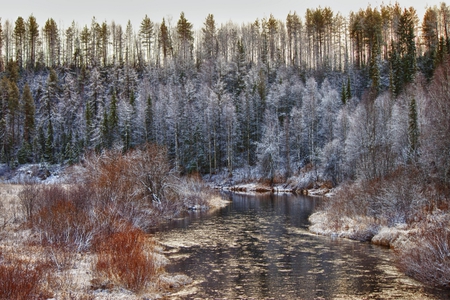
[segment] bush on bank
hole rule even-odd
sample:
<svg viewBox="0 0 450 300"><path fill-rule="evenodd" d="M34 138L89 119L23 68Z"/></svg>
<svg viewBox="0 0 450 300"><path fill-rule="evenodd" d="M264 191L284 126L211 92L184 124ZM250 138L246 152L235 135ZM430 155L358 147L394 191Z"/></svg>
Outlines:
<svg viewBox="0 0 450 300"><path fill-rule="evenodd" d="M398 265L407 274L423 282L433 285L448 287L450 282L450 233L449 191L441 182L422 177L420 172L412 168L399 169L386 178L369 181L361 181L342 185L331 199L326 200L322 208L310 217L311 224L310 229L313 233L338 236L363 241L369 241L394 248Z"/></svg>

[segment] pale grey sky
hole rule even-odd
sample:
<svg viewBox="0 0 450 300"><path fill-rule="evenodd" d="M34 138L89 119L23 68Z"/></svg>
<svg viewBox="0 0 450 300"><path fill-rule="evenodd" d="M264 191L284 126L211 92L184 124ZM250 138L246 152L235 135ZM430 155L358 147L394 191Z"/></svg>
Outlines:
<svg viewBox="0 0 450 300"><path fill-rule="evenodd" d="M279 0L265 0L261 1L247 0L210 1L206 0L129 0L119 1L115 0L13 0L1 5L0 16L3 21L8 19L13 22L20 16L26 19L32 14L36 17L38 24L42 27L48 18L52 18L63 28L67 28L74 20L79 26L90 25L93 15L98 22L107 21L108 25L112 20L124 27L129 19L136 28L146 14L154 22L161 22L163 17L167 19L172 17L172 24L176 24L181 12L184 11L186 19L194 24L194 28L201 28L206 17L209 13L213 14L218 24L225 23L230 20L239 24L252 22L258 18L270 17L271 12L276 19L285 20L288 13L296 11L298 15L303 18L307 8L331 7L334 12L340 12L346 17L350 11L357 11L361 8L366 8L370 3L372 7L378 7L384 0L369 1L349 0L344 1L334 0L305 1ZM421 20L426 6L439 4L440 0L397 0L403 6L413 6L418 11L418 15ZM0 2L6 2L6 0L0 0ZM391 3L388 0L383 3Z"/></svg>

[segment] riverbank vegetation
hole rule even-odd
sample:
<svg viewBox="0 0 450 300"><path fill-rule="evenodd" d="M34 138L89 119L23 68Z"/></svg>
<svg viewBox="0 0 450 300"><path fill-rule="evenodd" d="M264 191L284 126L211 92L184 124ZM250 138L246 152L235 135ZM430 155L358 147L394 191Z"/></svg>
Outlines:
<svg viewBox="0 0 450 300"><path fill-rule="evenodd" d="M365 118L360 118L358 122L365 120L366 124L358 129L360 132L371 131L373 138L381 133L379 143L372 143L368 141L366 151L360 152L358 156L353 156L349 162L355 165L354 179L340 186L332 198L322 210L311 216L311 230L316 233L336 235L359 240L365 240L395 248L399 265L406 273L431 284L448 287L450 280L448 273L450 264L446 258L449 254L449 201L450 197L449 164L449 135L450 105L448 89L450 66L446 60L436 71L435 75L428 85L411 87L405 91L404 97L413 98L409 104L403 103L403 110L408 112L402 121L401 116L395 116L402 101L400 96L384 122L376 123L376 117L385 115L385 107L382 99L377 99L367 107L360 105L357 109L361 109ZM361 143L363 135L359 135L348 140L349 148L353 149L355 142ZM375 116L368 115L366 110L375 104ZM405 147L396 150L402 140ZM385 131L379 131L385 125L390 128ZM420 99L417 103L413 99Z"/></svg>
<svg viewBox="0 0 450 300"><path fill-rule="evenodd" d="M281 189L299 191L312 188L336 189L336 195L323 210L312 217L312 230L366 240L393 229L393 236L405 233L415 255L408 255L407 246L396 246L403 269L419 279L445 285L444 281L426 271L431 266L445 270L447 253L445 224L450 183L450 93L449 37L450 9L445 3L427 8L421 20L413 7L403 8L398 3L361 9L344 16L327 8L308 9L303 16L290 12L284 20L277 20L272 15L246 24L216 24L213 14L207 16L200 30L196 31L183 12L175 25L164 19L157 22L145 16L139 28L94 20L81 28L74 21L68 28L60 28L52 18L40 28L34 16L2 21L0 31L0 176L5 181L15 180L15 171L28 164L73 166L72 171L81 170L75 184L66 190L39 189L39 193L49 193L44 203L36 204L23 194L29 229L37 234L38 243L67 242L79 252L91 248L94 237L110 227L110 234L119 233L124 225L143 230L186 209L200 209L206 205L202 184L175 176L197 174L219 186L230 186L243 182L260 181L267 190L278 184ZM80 215L78 219L51 217L63 213ZM429 243L417 243L432 226ZM427 247L438 256L421 257ZM48 178L48 169L42 168L42 178Z"/></svg>
<svg viewBox="0 0 450 300"><path fill-rule="evenodd" d="M115 297L160 297L170 292L172 288L189 282L189 278L181 276L175 277L165 274L164 267L167 262L160 248L145 231L190 209L208 209L210 199L217 197L196 178L180 178L171 171L165 148L151 145L125 153L119 151L106 151L99 155L94 153L86 157L80 165L74 166L65 183L51 184L40 184L31 180L22 184L2 186L2 209L1 213L2 227L0 242L0 299L60 298L93 299Z"/></svg>

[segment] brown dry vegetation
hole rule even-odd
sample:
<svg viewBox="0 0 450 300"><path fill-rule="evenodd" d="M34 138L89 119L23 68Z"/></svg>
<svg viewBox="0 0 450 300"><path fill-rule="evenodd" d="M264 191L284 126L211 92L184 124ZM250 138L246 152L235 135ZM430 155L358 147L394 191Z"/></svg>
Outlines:
<svg viewBox="0 0 450 300"><path fill-rule="evenodd" d="M339 236L364 241L371 241L394 248L398 266L407 274L428 284L446 287L450 286L450 213L448 204L449 190L439 181L427 180L414 168L399 169L386 178L349 184L340 187L332 199L327 200L321 210L309 217L312 223L310 230L315 233Z"/></svg>
<svg viewBox="0 0 450 300"><path fill-rule="evenodd" d="M159 252L156 242L143 231L193 206L205 208L209 206L206 198L215 198L197 177L181 179L170 171L165 150L156 146L147 147L124 154L117 151L106 152L101 155L92 155L86 158L77 179L66 185L41 185L31 181L20 185L0 185L1 196L0 225L0 299L87 299L112 298L159 297L170 292L165 284L170 276L164 273L165 260Z"/></svg>

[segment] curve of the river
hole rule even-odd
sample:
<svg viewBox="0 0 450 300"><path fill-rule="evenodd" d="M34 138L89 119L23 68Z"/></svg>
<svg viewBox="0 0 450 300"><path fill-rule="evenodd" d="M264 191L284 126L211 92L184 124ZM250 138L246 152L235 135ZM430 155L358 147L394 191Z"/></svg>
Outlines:
<svg viewBox="0 0 450 300"><path fill-rule="evenodd" d="M443 291L428 288L399 272L395 265L391 250L365 243L314 235L308 232L308 217L320 202L320 198L289 195L277 195L269 194L252 196L231 194L232 203L225 208L212 214L192 213L186 218L175 221L157 233L158 240L162 243L171 262L167 269L171 273L181 273L189 276L195 281L183 298L190 299L387 299L445 299L448 295Z"/></svg>

